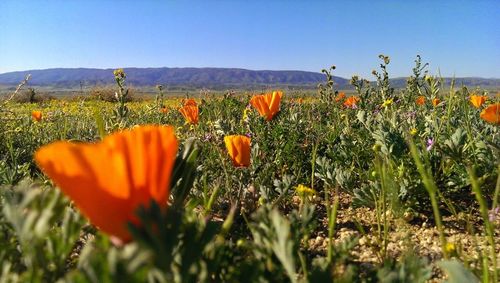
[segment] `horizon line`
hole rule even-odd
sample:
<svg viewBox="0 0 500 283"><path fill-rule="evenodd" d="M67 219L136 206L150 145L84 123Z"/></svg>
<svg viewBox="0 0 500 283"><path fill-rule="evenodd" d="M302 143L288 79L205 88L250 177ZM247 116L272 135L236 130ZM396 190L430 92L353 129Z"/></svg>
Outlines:
<svg viewBox="0 0 500 283"><path fill-rule="evenodd" d="M282 69L278 70L264 69L251 69L239 67L168 67L164 66L160 67L132 67L119 67L118 68L112 67L53 67L36 69L32 69L13 71L1 72L0 75L12 73L17 73L35 71L44 71L58 69L68 70L75 69L83 69L106 70L127 69L231 69L251 71L258 72L268 71L273 72L303 72L319 74L323 74L322 71L311 71L295 69ZM434 77L435 76L442 78L462 79L464 78L487 79L500 79L500 77L492 77L470 76L441 76L435 73ZM397 77L392 77L392 79L407 78L411 76L395 76ZM346 77L337 75L332 76L345 79L350 79L350 77ZM321 70L329 70L325 68ZM354 73L351 77L356 75Z"/></svg>

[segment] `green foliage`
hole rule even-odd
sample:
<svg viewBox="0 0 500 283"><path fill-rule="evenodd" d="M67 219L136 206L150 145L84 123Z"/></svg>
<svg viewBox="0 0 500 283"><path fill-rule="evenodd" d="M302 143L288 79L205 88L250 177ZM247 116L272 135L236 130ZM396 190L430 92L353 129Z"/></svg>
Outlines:
<svg viewBox="0 0 500 283"><path fill-rule="evenodd" d="M438 262L438 266L442 268L447 274L449 279L445 282L465 283L466 282L480 282L475 275L465 268L463 264L455 260L448 260L444 261Z"/></svg>
<svg viewBox="0 0 500 283"><path fill-rule="evenodd" d="M80 236L80 232L83 226L82 217L68 205L67 201L62 197L60 192L50 188L43 188L24 182L13 188L4 188L1 203L2 235L0 239L2 248L0 255L0 261L4 263L4 268L8 268L10 272L5 275L15 281L16 280L34 282L53 282L63 277L68 269L76 263L71 255Z"/></svg>
<svg viewBox="0 0 500 283"><path fill-rule="evenodd" d="M402 259L397 261L393 260L389 260L385 262L382 268L377 271L377 277L380 282L388 283L405 282L426 282L431 276L431 268L429 268L427 261L416 256L412 254L409 254Z"/></svg>
<svg viewBox="0 0 500 283"><path fill-rule="evenodd" d="M42 101L37 103L1 104L0 115L0 282L340 282L423 282L431 277L434 263L417 255L413 247L401 244L401 253L395 260L388 247L393 233L403 231L415 214L434 220L441 233L443 255L463 260L474 257L456 250L448 254L445 216L466 213L483 218L490 245L494 248L497 242L493 237L498 225L484 220L491 205L498 203L499 127L479 119L480 110L469 106L467 88L445 90L442 80L428 75L419 57L405 88L397 90L388 75L389 57L381 55L380 71L374 71L375 82L354 76L350 82L361 100L354 109L344 107L333 80L332 69L323 70L327 82L319 87L318 97L306 97L304 103L283 99L279 113L270 121L266 121L248 105L249 97L228 94L223 97L205 95L199 104L200 120L197 125L188 125L176 108L181 105L180 100L164 99L161 87L154 102L130 102L124 73L117 70L115 77L118 88L115 104L97 100L63 101ZM116 245L96 228L89 225L74 207L44 176L33 161L33 154L42 145L59 140L90 142L97 141L115 130L145 124L174 124L180 147L171 178L169 208L163 211L155 202L136 211L141 224L129 227L134 239L131 243ZM438 263L452 278L471 278L481 276L484 282L497 276L486 265L494 259L489 248L466 266L454 261ZM224 136L235 134L251 136L251 165L247 168L234 168L225 148ZM366 209L376 218L368 224L362 219L347 219L351 207ZM377 258L368 264L358 257L364 248L374 250ZM315 195L302 197L293 189L300 185L309 186ZM359 234L341 238L341 229L349 225L357 227ZM44 118L38 123L31 119L32 110L41 110ZM481 238L481 225L467 223L471 231L479 230L475 237ZM418 96L426 96L426 105L419 106L414 101ZM361 236L374 236L369 244L357 242ZM436 107L429 102L438 97L442 102ZM311 243L317 240L325 244L318 248ZM159 112L164 105L169 111ZM477 201L469 195L473 190Z"/></svg>

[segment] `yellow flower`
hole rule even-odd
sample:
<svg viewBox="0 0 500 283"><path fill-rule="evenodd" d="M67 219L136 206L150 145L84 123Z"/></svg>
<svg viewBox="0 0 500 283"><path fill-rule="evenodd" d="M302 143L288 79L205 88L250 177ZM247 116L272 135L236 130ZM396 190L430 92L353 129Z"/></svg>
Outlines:
<svg viewBox="0 0 500 283"><path fill-rule="evenodd" d="M416 132L418 132L416 128L412 128L410 131L410 133L412 136L416 134L418 133Z"/></svg>
<svg viewBox="0 0 500 283"><path fill-rule="evenodd" d="M317 194L317 192L313 189L301 184L299 184L296 188L296 193L300 196L302 197L313 196Z"/></svg>
<svg viewBox="0 0 500 283"><path fill-rule="evenodd" d="M248 114L251 109L247 107L246 107L243 112L243 115L242 120L244 121L248 121Z"/></svg>
<svg viewBox="0 0 500 283"><path fill-rule="evenodd" d="M393 102L393 99L387 99L387 101L386 99L382 105L382 107L386 107L390 106Z"/></svg>
<svg viewBox="0 0 500 283"><path fill-rule="evenodd" d="M425 81L430 85L432 82L433 78L429 75L425 75L424 78Z"/></svg>
<svg viewBox="0 0 500 283"><path fill-rule="evenodd" d="M452 253L456 252L456 247L454 243L450 242L447 242L445 246L445 250L448 254L452 254Z"/></svg>
<svg viewBox="0 0 500 283"><path fill-rule="evenodd" d="M113 73L116 78L125 78L126 76L124 70L121 68L114 70L114 72Z"/></svg>

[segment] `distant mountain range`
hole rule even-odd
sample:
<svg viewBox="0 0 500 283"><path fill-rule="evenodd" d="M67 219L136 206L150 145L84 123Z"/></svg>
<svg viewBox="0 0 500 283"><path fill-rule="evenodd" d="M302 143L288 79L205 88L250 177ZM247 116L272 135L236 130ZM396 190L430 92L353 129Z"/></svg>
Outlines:
<svg viewBox="0 0 500 283"><path fill-rule="evenodd" d="M201 88L225 88L229 87L238 88L283 86L314 87L319 83L325 82L325 75L321 73L302 71L276 71L262 70L258 71L233 68L125 68L124 70L127 75L127 83L136 87L153 86L160 84L171 87L187 86ZM32 74L29 84L36 86L46 86L70 88L79 88L81 84L86 87L97 85L105 85L114 83L113 69L71 68L56 68L52 69L20 71L0 74L0 85L13 86L19 84L28 74ZM500 87L500 79L468 78L456 78L456 85L460 85L488 87ZM338 89L349 88L349 80L341 77L333 77ZM406 83L406 78L396 78L391 80L394 87L404 87ZM450 82L451 78L445 78L445 82Z"/></svg>
<svg viewBox="0 0 500 283"><path fill-rule="evenodd" d="M325 76L320 73L301 71L259 71L231 68L124 68L127 78L127 83L136 86L154 86L160 84L168 86L184 86L213 88L214 87L238 87L261 86L289 85L304 86L314 86L325 80ZM102 84L114 84L113 69L64 68L55 68L57 69L33 70L0 74L0 84L9 85L18 85L28 74L32 74L29 84L40 86L79 87L81 82L84 86ZM348 80L335 76L335 82L340 85L348 84Z"/></svg>

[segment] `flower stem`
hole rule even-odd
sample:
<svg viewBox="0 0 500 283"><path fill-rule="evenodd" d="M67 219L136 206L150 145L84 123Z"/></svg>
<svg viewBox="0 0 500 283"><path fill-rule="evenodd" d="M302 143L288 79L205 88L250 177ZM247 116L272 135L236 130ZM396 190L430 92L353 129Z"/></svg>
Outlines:
<svg viewBox="0 0 500 283"><path fill-rule="evenodd" d="M498 282L498 272L495 245L494 233L492 224L489 220L488 212L488 208L485 200L482 195L478 180L474 168L470 166L467 166L467 170L470 179L472 190L474 193L476 199L479 204L481 216L482 216L485 228L488 241L491 249L491 253L493 269L493 282Z"/></svg>
<svg viewBox="0 0 500 283"><path fill-rule="evenodd" d="M423 183L429 195L431 202L436 225L439 233L439 237L441 244L441 249L443 257L446 259L448 258L448 253L446 247L447 242L441 220L441 217L436 197L436 193L438 190L430 172L425 168L419 156L416 146L411 138L409 138L410 151L413 158L417 167L417 169L422 178Z"/></svg>

